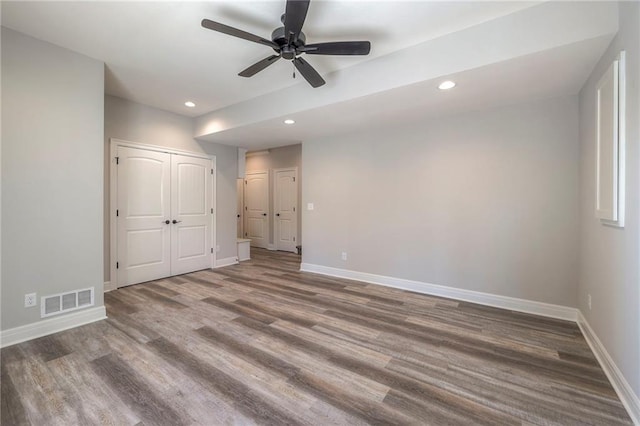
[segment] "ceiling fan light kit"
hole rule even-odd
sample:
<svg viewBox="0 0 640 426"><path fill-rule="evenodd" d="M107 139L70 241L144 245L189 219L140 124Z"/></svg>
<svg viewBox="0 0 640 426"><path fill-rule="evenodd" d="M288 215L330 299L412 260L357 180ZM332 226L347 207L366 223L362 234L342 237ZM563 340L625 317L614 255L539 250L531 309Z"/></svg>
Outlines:
<svg viewBox="0 0 640 426"><path fill-rule="evenodd" d="M285 12L281 17L283 27L276 28L272 33L271 40L266 39L239 29L207 19L203 19L201 25L205 28L264 45L272 48L276 53L261 60L242 71L238 75L244 77L251 77L277 61L281 58L292 61L295 67L310 85L315 88L324 85L325 81L319 74L307 61L300 57L302 53L313 55L368 55L370 51L370 41L349 41L306 44L306 37L302 30L309 6L310 0L287 0Z"/></svg>

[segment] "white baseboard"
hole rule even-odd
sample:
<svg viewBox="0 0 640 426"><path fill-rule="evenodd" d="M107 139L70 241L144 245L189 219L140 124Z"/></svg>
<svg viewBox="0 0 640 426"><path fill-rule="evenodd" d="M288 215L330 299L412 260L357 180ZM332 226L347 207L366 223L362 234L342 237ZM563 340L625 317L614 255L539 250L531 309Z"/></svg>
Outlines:
<svg viewBox="0 0 640 426"><path fill-rule="evenodd" d="M104 319L106 319L106 311L104 306L99 306L44 320L11 329L0 331L0 347L4 347L69 329Z"/></svg>
<svg viewBox="0 0 640 426"><path fill-rule="evenodd" d="M117 289L117 285L115 284L116 283L112 284L111 281L106 281L103 286L104 290L102 291L106 292L104 293L115 290Z"/></svg>
<svg viewBox="0 0 640 426"><path fill-rule="evenodd" d="M268 245L267 249L272 251L276 251L277 249L275 245L276 244L268 244Z"/></svg>
<svg viewBox="0 0 640 426"><path fill-rule="evenodd" d="M300 271L317 273L342 278L355 280L412 291L420 293L475 303L521 312L533 314L570 321L577 321L577 310L574 308L515 298L433 284L410 280L379 275L313 264L301 263Z"/></svg>
<svg viewBox="0 0 640 426"><path fill-rule="evenodd" d="M216 260L215 268L218 268L231 265L238 264L238 256L233 256L235 257L231 257L219 259Z"/></svg>
<svg viewBox="0 0 640 426"><path fill-rule="evenodd" d="M577 322L587 342L626 409L635 425L640 425L640 398L636 395L631 387L591 327L582 313L578 310L578 318Z"/></svg>

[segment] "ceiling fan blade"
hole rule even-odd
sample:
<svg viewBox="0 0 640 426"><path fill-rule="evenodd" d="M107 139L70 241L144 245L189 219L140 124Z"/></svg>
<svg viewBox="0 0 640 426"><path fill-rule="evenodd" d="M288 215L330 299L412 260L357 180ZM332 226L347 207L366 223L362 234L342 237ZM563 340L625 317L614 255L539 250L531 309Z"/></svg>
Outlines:
<svg viewBox="0 0 640 426"><path fill-rule="evenodd" d="M310 1L311 0L287 0L285 12L284 29L285 27L285 36L289 42L295 42L298 38L303 26L307 13Z"/></svg>
<svg viewBox="0 0 640 426"><path fill-rule="evenodd" d="M325 84L324 80L318 73L308 62L301 58L295 58L293 61L295 67L302 75L312 87L316 88L321 86Z"/></svg>
<svg viewBox="0 0 640 426"><path fill-rule="evenodd" d="M263 38L245 31L216 22L212 21L208 19L203 19L201 23L202 27L236 37L271 47L277 51L280 51L280 46L272 41Z"/></svg>
<svg viewBox="0 0 640 426"><path fill-rule="evenodd" d="M239 76L246 77L250 77L263 70L267 67L275 62L280 59L281 55L272 55L250 66L238 74Z"/></svg>
<svg viewBox="0 0 640 426"><path fill-rule="evenodd" d="M369 55L371 45L369 41L345 41L343 42L332 42L312 44L307 45L298 50L308 54L327 55Z"/></svg>

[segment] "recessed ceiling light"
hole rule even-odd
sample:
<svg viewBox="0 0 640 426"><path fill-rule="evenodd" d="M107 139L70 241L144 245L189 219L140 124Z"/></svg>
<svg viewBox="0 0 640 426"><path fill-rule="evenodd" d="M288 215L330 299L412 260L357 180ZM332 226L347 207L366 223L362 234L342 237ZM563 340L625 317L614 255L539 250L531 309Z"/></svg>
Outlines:
<svg viewBox="0 0 640 426"><path fill-rule="evenodd" d="M192 108L196 106L194 102L190 101L186 101L188 102L185 102L185 106Z"/></svg>
<svg viewBox="0 0 640 426"><path fill-rule="evenodd" d="M456 83L452 81L445 81L441 83L440 84L438 87L440 90L447 90L452 88L456 86Z"/></svg>
<svg viewBox="0 0 640 426"><path fill-rule="evenodd" d="M291 119L288 119L284 120L284 123L288 125L296 124L295 123L295 121Z"/></svg>

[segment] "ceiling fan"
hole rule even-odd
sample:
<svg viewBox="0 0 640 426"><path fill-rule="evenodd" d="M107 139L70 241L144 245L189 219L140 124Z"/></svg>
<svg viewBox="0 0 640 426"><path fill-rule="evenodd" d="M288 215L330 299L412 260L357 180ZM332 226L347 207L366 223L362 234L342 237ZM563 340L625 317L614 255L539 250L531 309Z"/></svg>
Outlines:
<svg viewBox="0 0 640 426"><path fill-rule="evenodd" d="M244 77L250 77L261 71L281 58L291 60L296 68L312 87L316 88L324 85L325 81L309 63L299 56L303 53L319 55L368 55L370 51L370 41L349 41L306 44L306 37L302 30L309 6L310 0L287 0L285 12L280 18L284 26L277 28L272 32L271 41L239 29L206 19L202 20L201 25L205 28L271 47L276 53L250 66L237 75Z"/></svg>

